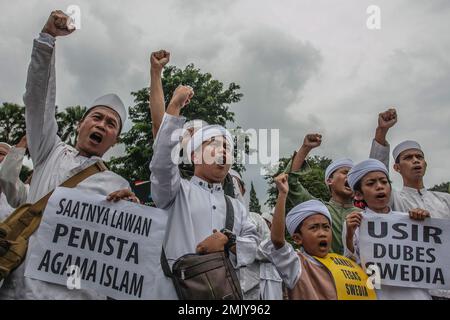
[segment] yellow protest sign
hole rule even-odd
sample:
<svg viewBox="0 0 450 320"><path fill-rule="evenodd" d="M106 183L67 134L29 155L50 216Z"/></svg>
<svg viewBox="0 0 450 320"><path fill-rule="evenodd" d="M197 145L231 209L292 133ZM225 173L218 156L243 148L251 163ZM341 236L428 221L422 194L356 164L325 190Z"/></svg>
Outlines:
<svg viewBox="0 0 450 320"><path fill-rule="evenodd" d="M325 258L313 257L324 265L330 272L334 280L336 288L338 300L376 300L376 295L375 291L367 286L368 275L363 271L361 267L352 260L340 255L329 253Z"/></svg>

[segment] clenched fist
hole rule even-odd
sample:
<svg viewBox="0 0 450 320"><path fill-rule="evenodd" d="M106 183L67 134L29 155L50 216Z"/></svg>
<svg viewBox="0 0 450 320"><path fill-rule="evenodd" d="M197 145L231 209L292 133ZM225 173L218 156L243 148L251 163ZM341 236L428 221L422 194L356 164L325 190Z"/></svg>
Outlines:
<svg viewBox="0 0 450 320"><path fill-rule="evenodd" d="M392 127L396 124L397 120L397 115L396 110L395 108L391 108L386 111L379 114L378 121L378 126L379 128L388 129Z"/></svg>
<svg viewBox="0 0 450 320"><path fill-rule="evenodd" d="M194 95L194 92L192 88L193 87L180 85L181 86L178 86L173 94L172 98L169 105L178 109L181 109L191 102L190 101Z"/></svg>
<svg viewBox="0 0 450 320"><path fill-rule="evenodd" d="M62 11L60 10L56 10L51 13L44 27L41 32L49 34L54 37L61 36L65 36L72 33L76 29L69 27L69 23L71 22L71 18Z"/></svg>
<svg viewBox="0 0 450 320"><path fill-rule="evenodd" d="M283 173L274 178L274 181L279 192L279 193L283 194L287 194L289 192L288 175L285 173Z"/></svg>
<svg viewBox="0 0 450 320"><path fill-rule="evenodd" d="M150 57L151 67L153 70L161 72L163 68L170 60L170 52L163 50L159 50L161 51L153 52Z"/></svg>
<svg viewBox="0 0 450 320"><path fill-rule="evenodd" d="M320 146L322 141L322 135L317 133L313 133L315 134L307 134L304 139L303 144L304 147L311 149L315 148Z"/></svg>

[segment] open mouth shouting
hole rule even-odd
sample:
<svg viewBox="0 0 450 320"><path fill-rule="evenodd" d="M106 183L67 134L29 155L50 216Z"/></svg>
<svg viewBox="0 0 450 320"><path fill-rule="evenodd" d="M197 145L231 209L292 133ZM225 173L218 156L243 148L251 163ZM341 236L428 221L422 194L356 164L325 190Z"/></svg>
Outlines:
<svg viewBox="0 0 450 320"><path fill-rule="evenodd" d="M89 137L90 142L96 145L100 144L101 143L103 139L103 135L102 134L98 132L93 132Z"/></svg>
<svg viewBox="0 0 450 320"><path fill-rule="evenodd" d="M322 250L328 250L328 241L326 240L321 240L319 243L319 248Z"/></svg>
<svg viewBox="0 0 450 320"><path fill-rule="evenodd" d="M386 200L387 198L387 197L386 193L377 193L375 197L377 198L375 199L382 201L382 200Z"/></svg>

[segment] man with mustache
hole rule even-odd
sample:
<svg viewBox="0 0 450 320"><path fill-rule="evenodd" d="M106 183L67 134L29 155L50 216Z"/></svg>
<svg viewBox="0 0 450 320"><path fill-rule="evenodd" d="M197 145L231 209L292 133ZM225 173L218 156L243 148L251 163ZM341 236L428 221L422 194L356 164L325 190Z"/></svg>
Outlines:
<svg viewBox="0 0 450 320"><path fill-rule="evenodd" d="M27 199L28 203L34 203L72 176L100 160L103 155L116 143L126 118L126 110L120 98L114 94L107 94L96 99L88 108L77 128L78 135L75 147L65 144L57 134L57 123L55 117L56 82L55 77L55 41L57 37L70 35L75 30L68 27L68 16L59 10L52 12L38 38L34 41L24 97L27 141L34 168L34 172ZM9 283L8 288L1 288L0 293L4 290L14 290L16 299L104 299L104 297L91 290L70 290L66 287L24 277L25 266L33 249L36 233L29 238L29 247L26 259L11 275L8 279ZM106 171L95 174L82 181L77 188L83 191L103 195L109 200L117 201L122 198L132 197L136 201L129 189L129 184L125 179L107 169Z"/></svg>
<svg viewBox="0 0 450 320"><path fill-rule="evenodd" d="M399 191L393 189L390 204L392 210L403 212L408 212L412 210L427 210L430 214L432 218L439 218L450 219L450 194L428 190L424 185L423 179L426 172L427 164L424 153L420 144L415 141L408 140L402 142L395 147L392 153L395 162L393 166L394 170L402 176L403 184L403 188ZM397 121L397 114L396 109L392 108L378 115L378 125L371 149L370 153L370 157L381 161L389 170L389 160L390 146L386 139L389 129L395 125ZM444 290L431 290L432 296L450 299L450 291Z"/></svg>
<svg viewBox="0 0 450 320"><path fill-rule="evenodd" d="M332 237L331 252L339 254L343 254L344 248L342 241L342 229L346 216L355 211L360 211L360 209L353 206L353 192L349 187L347 181L347 173L353 166L352 160L344 158L333 161L327 168L325 172L325 182L329 189L331 194L331 200L324 202L332 218ZM295 153L293 159L288 165L285 171L288 175L289 190L286 201L286 211L290 211L294 207L303 202L315 199L301 183L301 178L305 171L306 159L311 150L321 145L322 136L316 133L314 134L307 134L300 149Z"/></svg>

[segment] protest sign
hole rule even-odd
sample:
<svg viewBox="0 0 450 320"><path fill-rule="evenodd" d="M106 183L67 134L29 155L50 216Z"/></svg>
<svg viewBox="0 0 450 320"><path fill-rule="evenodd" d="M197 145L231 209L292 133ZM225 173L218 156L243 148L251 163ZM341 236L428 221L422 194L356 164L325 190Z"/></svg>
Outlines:
<svg viewBox="0 0 450 320"><path fill-rule="evenodd" d="M24 276L66 286L70 289L92 289L101 294L117 299L156 299L155 284L163 275L160 265L160 256L167 218L166 211L125 201L120 201L116 203L107 201L105 196L88 194L76 189L64 188L57 188L49 200L34 241L29 244L30 255Z"/></svg>
<svg viewBox="0 0 450 320"><path fill-rule="evenodd" d="M359 231L360 252L362 265L366 268L370 265L375 264L380 276L381 284L387 285L431 289L450 289L450 220L428 218L423 221L411 220L407 214L364 214Z"/></svg>

